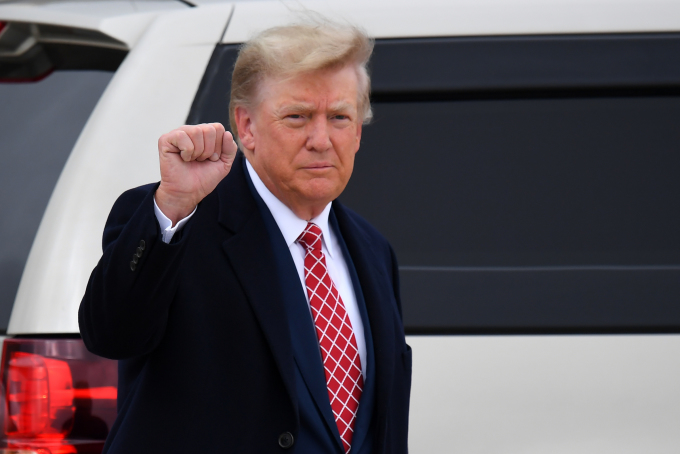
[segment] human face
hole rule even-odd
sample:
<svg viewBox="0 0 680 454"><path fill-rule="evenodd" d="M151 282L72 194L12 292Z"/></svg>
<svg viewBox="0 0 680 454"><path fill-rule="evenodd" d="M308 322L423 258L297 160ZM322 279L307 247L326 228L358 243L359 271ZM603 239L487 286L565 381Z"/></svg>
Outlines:
<svg viewBox="0 0 680 454"><path fill-rule="evenodd" d="M356 70L352 65L341 68L305 73L289 79L266 79L260 84L255 105L251 108L238 107L234 113L241 141L251 164L269 190L299 217L308 220L318 215L327 204L339 196L346 186L352 173L355 155L359 148L362 128L362 123L358 113L358 80Z"/></svg>

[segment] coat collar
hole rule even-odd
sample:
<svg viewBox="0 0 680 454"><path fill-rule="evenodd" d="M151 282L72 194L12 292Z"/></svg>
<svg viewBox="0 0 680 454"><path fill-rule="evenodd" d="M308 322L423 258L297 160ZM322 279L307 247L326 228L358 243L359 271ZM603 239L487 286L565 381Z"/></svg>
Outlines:
<svg viewBox="0 0 680 454"><path fill-rule="evenodd" d="M303 232L308 225L308 221L300 219L293 211L282 202L268 189L250 163L245 159L247 171L253 186L262 201L265 205L281 232L287 247L291 247ZM330 257L334 257L335 252L333 248L333 242L329 241L330 236L329 215L332 203L328 203L319 215L309 221L317 225L323 233L322 240Z"/></svg>

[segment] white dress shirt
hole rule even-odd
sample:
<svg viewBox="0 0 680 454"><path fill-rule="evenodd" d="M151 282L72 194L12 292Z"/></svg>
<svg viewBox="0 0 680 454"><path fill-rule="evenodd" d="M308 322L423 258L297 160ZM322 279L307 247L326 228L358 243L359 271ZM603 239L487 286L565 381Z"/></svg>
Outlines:
<svg viewBox="0 0 680 454"><path fill-rule="evenodd" d="M329 226L329 215L331 207L330 202L319 215L310 221L317 225L321 230L323 235L322 250L326 260L326 265L330 276L339 292L352 326L357 344L364 378L366 380L366 347L364 329L349 271L336 234ZM298 218L293 211L271 193L261 180L249 162L246 161L247 170L256 190L268 208L279 228L292 256L307 302L311 318L312 314L306 287L304 273L304 261L305 251L303 246L296 241L307 225L308 221ZM173 228L171 220L164 215L155 203L154 198L155 213L161 228L162 240L168 244L175 232L179 231L194 214L196 209L188 216L180 221Z"/></svg>
<svg viewBox="0 0 680 454"><path fill-rule="evenodd" d="M157 204L154 195L154 208L155 214L160 226L161 232L161 238L164 243L168 244L176 232L180 231L183 227L194 214L196 211L197 207L186 217L181 220L173 227L172 222L160 209Z"/></svg>

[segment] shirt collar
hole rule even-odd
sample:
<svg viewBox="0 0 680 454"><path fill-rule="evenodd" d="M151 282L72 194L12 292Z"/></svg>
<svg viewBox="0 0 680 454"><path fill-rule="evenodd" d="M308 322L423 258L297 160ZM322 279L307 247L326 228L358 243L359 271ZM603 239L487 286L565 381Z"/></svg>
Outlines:
<svg viewBox="0 0 680 454"><path fill-rule="evenodd" d="M267 206L279 228L289 249L306 228L308 221L298 218L292 210L277 198L264 184L248 160L246 158L246 164L249 175L255 188L259 195ZM334 254L330 233L329 222L329 216L331 205L329 202L321 213L310 221L317 225L321 229L324 244L330 257L333 258Z"/></svg>

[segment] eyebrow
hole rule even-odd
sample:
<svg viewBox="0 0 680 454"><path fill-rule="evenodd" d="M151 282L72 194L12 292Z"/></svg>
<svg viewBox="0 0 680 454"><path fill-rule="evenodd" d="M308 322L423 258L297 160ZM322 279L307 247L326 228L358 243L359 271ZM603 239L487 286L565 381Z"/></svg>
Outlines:
<svg viewBox="0 0 680 454"><path fill-rule="evenodd" d="M329 106L329 110L332 112L337 112L349 110L355 110L353 105L352 104L345 101L340 101Z"/></svg>
<svg viewBox="0 0 680 454"><path fill-rule="evenodd" d="M288 114L293 113L293 114L300 113L304 113L308 112L313 109L313 104L308 104L300 103L298 104L286 105L276 110L276 114L280 114L284 113Z"/></svg>
<svg viewBox="0 0 680 454"><path fill-rule="evenodd" d="M296 114L305 113L314 110L314 105L309 103L297 103L295 104L287 105L280 108L275 111L277 115L288 114ZM340 101L330 105L328 110L332 113L350 110L355 110L352 104L345 101Z"/></svg>

